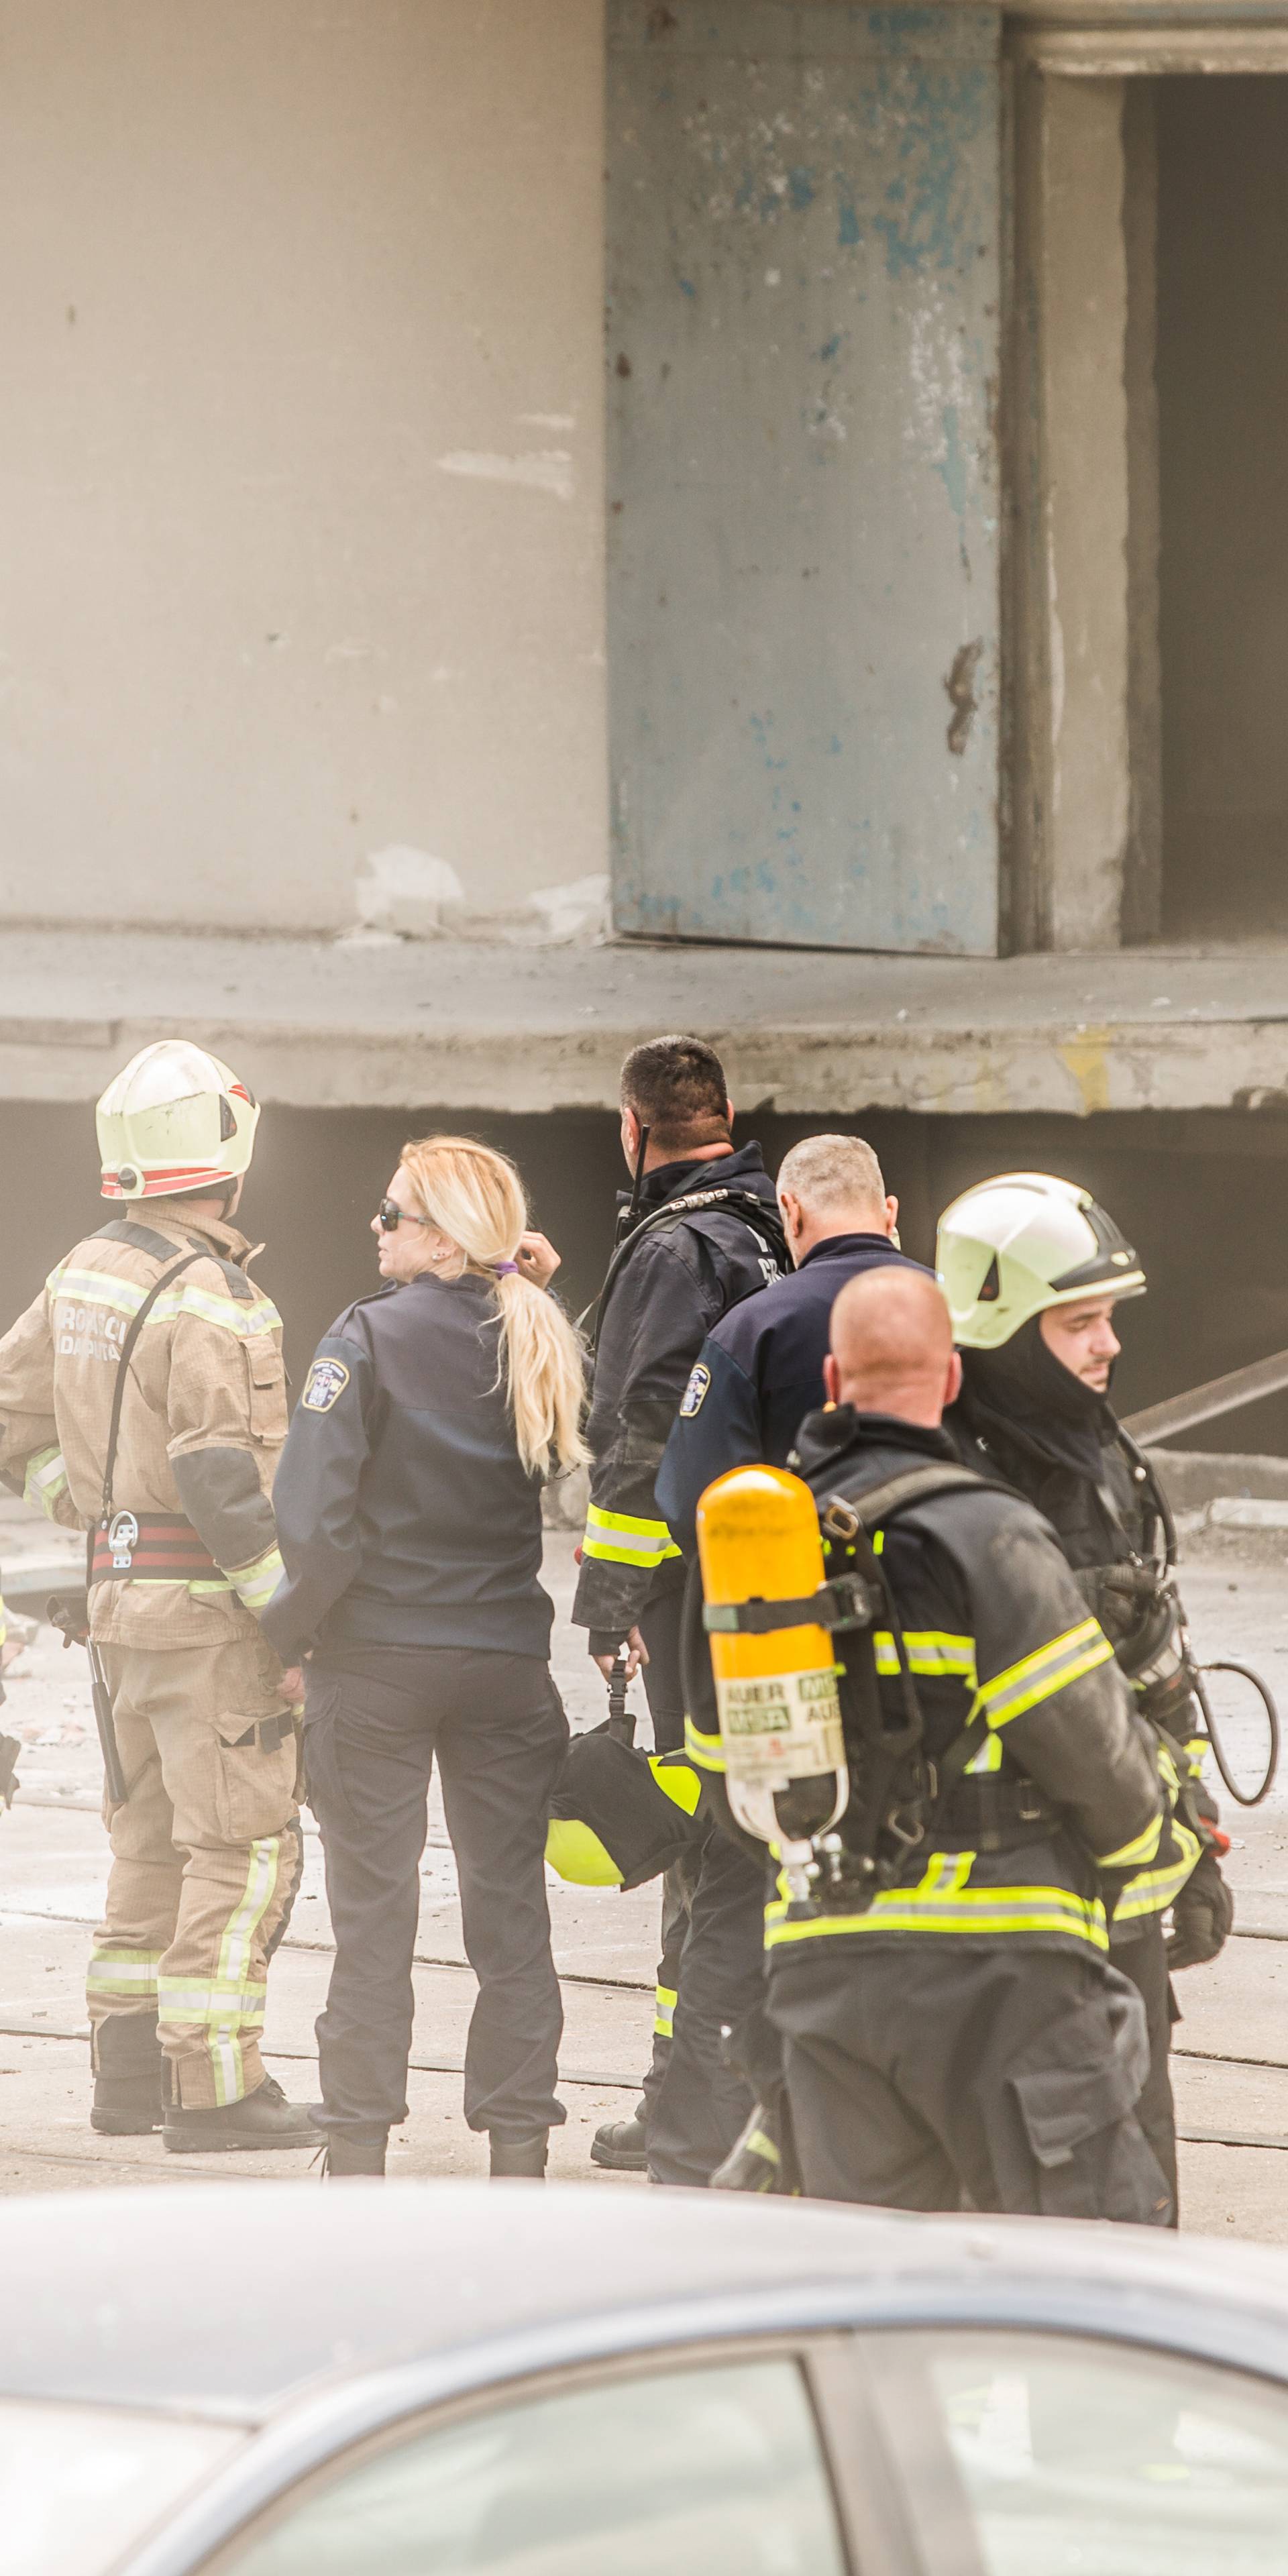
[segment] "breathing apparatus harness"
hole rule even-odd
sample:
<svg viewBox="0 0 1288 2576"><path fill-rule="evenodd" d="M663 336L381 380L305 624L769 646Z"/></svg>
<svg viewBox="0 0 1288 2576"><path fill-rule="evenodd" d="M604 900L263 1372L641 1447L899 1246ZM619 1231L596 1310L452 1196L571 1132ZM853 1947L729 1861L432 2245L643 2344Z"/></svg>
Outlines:
<svg viewBox="0 0 1288 2576"><path fill-rule="evenodd" d="M646 1126L641 1129L630 1200L620 1211L616 1242L601 1289L577 1320L584 1325L594 1306L597 1310L591 1340L592 1357L597 1351L612 1294L632 1253L646 1237L669 1229L689 1216L722 1209L739 1218L765 1243L778 1273L783 1276L792 1268L778 1207L743 1186L714 1186L690 1190L643 1216L640 1211L645 1156L651 1130Z"/></svg>
<svg viewBox="0 0 1288 2576"><path fill-rule="evenodd" d="M819 1505L801 1479L766 1468L736 1470L709 1489L700 1508L699 1546L707 1595L700 1620L711 1650L729 1808L740 1827L780 1851L789 1898L797 1911L862 1910L900 1878L909 1852L944 1831L968 1833L977 1849L1000 1849L1050 1834L1058 1818L1035 1784L1021 1775L963 1777L984 1736L970 1721L936 1761L924 1752L925 1724L899 1615L872 1533L915 1505L957 1492L1004 1489L968 1469L948 1462L907 1470L856 1496L833 1494ZM847 1558L845 1569L788 1598L749 1590L742 1599L717 1598L794 1556L798 1570L812 1555L823 1576L822 1539ZM877 1629L890 1636L896 1661L896 1706L882 1701L875 1650ZM689 1614L684 1640L687 1706L702 1706L695 1620ZM844 1635L849 1648L838 1666L833 1640Z"/></svg>

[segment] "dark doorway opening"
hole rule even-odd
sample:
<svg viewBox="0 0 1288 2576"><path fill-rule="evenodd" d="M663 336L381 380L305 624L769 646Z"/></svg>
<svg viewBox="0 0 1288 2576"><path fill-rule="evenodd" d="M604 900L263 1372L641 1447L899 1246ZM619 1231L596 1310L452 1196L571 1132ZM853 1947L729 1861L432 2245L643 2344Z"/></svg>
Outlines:
<svg viewBox="0 0 1288 2576"><path fill-rule="evenodd" d="M1167 78L1155 82L1158 185L1156 351L1158 393L1164 937L1188 941L1288 935L1288 255L1288 76Z"/></svg>

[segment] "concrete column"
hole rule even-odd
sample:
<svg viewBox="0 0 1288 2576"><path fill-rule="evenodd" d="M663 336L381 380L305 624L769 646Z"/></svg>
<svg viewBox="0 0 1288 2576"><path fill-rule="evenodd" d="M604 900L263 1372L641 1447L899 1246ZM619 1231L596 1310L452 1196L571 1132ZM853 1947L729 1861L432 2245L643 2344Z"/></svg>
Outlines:
<svg viewBox="0 0 1288 2576"><path fill-rule="evenodd" d="M1158 873L1157 595L1156 431L1152 389L1152 189L1147 156L1136 154L1129 187L1125 81L1052 77L1026 66L1017 84L1016 278L1011 456L1013 497L1012 673L1015 702L1011 935L1018 948L1110 949L1155 927Z"/></svg>

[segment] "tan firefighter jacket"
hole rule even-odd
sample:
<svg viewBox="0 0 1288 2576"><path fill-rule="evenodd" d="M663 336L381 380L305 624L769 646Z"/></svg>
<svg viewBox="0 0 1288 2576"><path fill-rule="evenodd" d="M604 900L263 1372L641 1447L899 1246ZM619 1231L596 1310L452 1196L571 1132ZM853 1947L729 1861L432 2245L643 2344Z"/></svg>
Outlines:
<svg viewBox="0 0 1288 2576"><path fill-rule="evenodd" d="M242 1267L252 1247L226 1223L150 1202L145 1215L117 1217L74 1247L0 1345L0 1477L63 1524L90 1529L98 1522L112 1398L125 1331L161 1271L193 1248L203 1252L154 1302L136 1340L122 1405L113 1486L115 1510L182 1518L215 1562L200 1580L125 1579L96 1582L90 1597L90 1631L99 1642L159 1648L214 1643L249 1633L283 1575L269 1493L288 1421L280 1317Z"/></svg>

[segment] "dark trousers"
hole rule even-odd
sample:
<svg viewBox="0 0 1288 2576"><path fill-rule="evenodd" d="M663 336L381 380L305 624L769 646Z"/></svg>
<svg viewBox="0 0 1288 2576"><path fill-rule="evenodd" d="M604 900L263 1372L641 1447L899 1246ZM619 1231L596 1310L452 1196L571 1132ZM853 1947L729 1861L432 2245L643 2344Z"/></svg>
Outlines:
<svg viewBox="0 0 1288 2576"><path fill-rule="evenodd" d="M1150 2051L1150 2071L1136 2106L1136 2115L1168 2181L1175 2210L1178 2203L1178 2167L1174 2105L1170 2075L1171 2032L1175 2016L1161 1915L1147 1917L1138 1936L1111 1947L1112 1964L1135 1985L1144 2002Z"/></svg>
<svg viewBox="0 0 1288 2576"><path fill-rule="evenodd" d="M1166 2179L1134 2112L1148 2062L1141 2000L1127 1980L1099 1959L1002 1943L988 1952L946 1938L829 1956L827 1939L816 1939L789 1961L776 1957L768 1979L769 2013L783 2040L786 2083L804 2190L812 2196L923 2211L973 2209L1170 2224L1172 2205Z"/></svg>
<svg viewBox="0 0 1288 2576"><path fill-rule="evenodd" d="M546 1662L535 1657L457 1648L364 1647L315 1657L307 1669L305 1739L308 1796L320 1825L336 1954L326 2006L317 2023L324 2127L358 2134L384 2130L407 2117L406 2078L413 2024L412 1970L431 1769L436 1757L459 1875L464 1946L480 1984L465 2056L464 2107L469 2127L516 2139L561 2123L566 2115L554 2096L563 2008L551 1954L544 1870L547 1803L569 1739L566 1719Z"/></svg>
<svg viewBox="0 0 1288 2576"><path fill-rule="evenodd" d="M642 2089L650 2180L675 2185L704 2185L733 2146L753 2106L748 2085L725 2063L725 2033L763 2002L763 1922L766 1888L764 1868L713 1825L698 1848L665 1875L653 2058ZM651 1659L644 1674L657 1751L679 1750L684 1741L684 1701L680 1649L684 1591L677 1589L649 1607L638 1622Z"/></svg>

